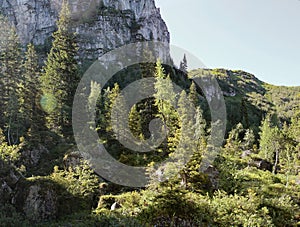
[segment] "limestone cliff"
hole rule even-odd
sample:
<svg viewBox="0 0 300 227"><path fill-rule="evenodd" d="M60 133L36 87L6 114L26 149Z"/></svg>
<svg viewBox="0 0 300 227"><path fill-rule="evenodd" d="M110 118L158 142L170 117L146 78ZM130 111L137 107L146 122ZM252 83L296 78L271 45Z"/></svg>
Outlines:
<svg viewBox="0 0 300 227"><path fill-rule="evenodd" d="M160 10L156 8L154 0L69 0L72 16L74 23L74 29L78 34L79 45L80 47L79 54L85 58L94 59L100 56L104 53L119 46L139 40L155 40L165 42L169 42L169 33L167 27L160 14ZM32 42L36 45L43 45L47 42L49 42L49 38L55 29L55 23L58 17L62 1L58 0L0 0L0 13L6 16L15 26L23 44Z"/></svg>

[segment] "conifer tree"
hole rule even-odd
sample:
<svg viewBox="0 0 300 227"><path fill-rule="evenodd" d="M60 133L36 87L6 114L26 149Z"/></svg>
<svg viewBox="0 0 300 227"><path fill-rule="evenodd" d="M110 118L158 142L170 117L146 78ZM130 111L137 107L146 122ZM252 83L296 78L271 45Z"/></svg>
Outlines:
<svg viewBox="0 0 300 227"><path fill-rule="evenodd" d="M196 125L196 109L190 101L187 101L188 97L185 91L182 91L179 98L178 103L178 112L180 120L180 142L178 146L176 154L176 158L182 164L186 164L187 162L197 151L199 140L197 137L196 132L197 132L195 127ZM182 183L186 186L187 170L183 168L181 172Z"/></svg>
<svg viewBox="0 0 300 227"><path fill-rule="evenodd" d="M274 174L276 170L279 163L279 153L281 149L281 136L278 127L272 127L271 122L270 116L267 116L262 123L261 127L260 138L260 150L259 154L260 156L273 164L274 164L273 170Z"/></svg>
<svg viewBox="0 0 300 227"><path fill-rule="evenodd" d="M148 59L149 62L144 62L139 64L142 78L153 77L155 73L155 63L153 63L154 57L154 52L153 54L154 48L151 44L152 43L144 43L144 46L142 54L144 59Z"/></svg>
<svg viewBox="0 0 300 227"><path fill-rule="evenodd" d="M182 61L181 63L180 61L180 70L185 73L187 73L187 69L188 69L186 56L185 53Z"/></svg>
<svg viewBox="0 0 300 227"><path fill-rule="evenodd" d="M154 77L156 69L155 68L156 64L154 63L156 59L154 58L155 53L154 52L155 48L153 44L145 42L143 45L142 53L143 59L148 59L146 60L150 62L144 62L139 64L140 68L141 78L145 78ZM140 110L140 116L142 131L143 136L147 137L151 136L150 135L148 128L149 123L153 118L153 112L154 102L153 98L148 98L136 104L136 109ZM149 84L145 83L140 89L140 93L147 92L149 89Z"/></svg>
<svg viewBox="0 0 300 227"><path fill-rule="evenodd" d="M21 111L24 121L29 130L28 131L29 136L33 139L37 140L40 134L40 132L43 128L44 123L43 116L42 112L38 105L40 93L39 73L38 57L35 50L34 46L30 43L27 47L27 51L25 54L25 61L23 65L23 79L21 84L20 93L20 98L19 96Z"/></svg>
<svg viewBox="0 0 300 227"><path fill-rule="evenodd" d="M227 152L231 154L237 154L240 150L242 142L242 140L241 135L244 130L244 128L242 124L240 123L238 123L229 133L226 143L225 147Z"/></svg>
<svg viewBox="0 0 300 227"><path fill-rule="evenodd" d="M108 93L104 96L106 96L105 106L106 120L106 132L108 133L112 133L113 129L112 130L111 117L111 113L114 105L117 98L120 93L120 88L118 84L116 82L111 90L107 90L106 93Z"/></svg>
<svg viewBox="0 0 300 227"><path fill-rule="evenodd" d="M137 108L137 105L134 105L131 109L129 117L129 124L131 132L136 138L143 139L142 124L142 122L141 115Z"/></svg>
<svg viewBox="0 0 300 227"><path fill-rule="evenodd" d="M255 137L254 133L252 129L247 129L245 133L245 135L243 139L243 149L245 150L249 149L252 150L255 143Z"/></svg>
<svg viewBox="0 0 300 227"><path fill-rule="evenodd" d="M0 59L1 69L1 106L3 110L1 118L2 118L2 122L5 126L5 133L7 137L9 145L16 144L23 132L23 126L21 120L19 98L19 92L20 86L22 79L21 71L22 59L20 42L16 32L14 28L8 28L7 31L10 34L7 34L7 38L5 41L5 46L1 47Z"/></svg>
<svg viewBox="0 0 300 227"><path fill-rule="evenodd" d="M71 30L71 18L68 4L64 0L57 25L58 29L53 35L54 40L44 68L44 72L41 77L41 87L43 95L43 107L47 113L47 124L48 128L59 134L70 135L71 129L71 114L73 99L79 79L76 58L78 48L77 46L75 34Z"/></svg>
<svg viewBox="0 0 300 227"><path fill-rule="evenodd" d="M94 117L96 117L95 121L94 121L90 122L89 123L92 128L94 124L94 122L96 122L98 128L99 130L102 126L102 122L101 118L102 116L102 112L100 104L101 98L101 85L94 81L91 81L90 88L90 93L88 99L88 104L87 108L88 112L90 115L90 119Z"/></svg>
<svg viewBox="0 0 300 227"><path fill-rule="evenodd" d="M160 60L158 60L156 66L156 71L155 75L156 81L154 86L156 94L154 95L155 99L155 105L158 110L158 117L160 117L164 123L164 130L168 132L168 139L165 144L165 149L168 149L170 151L174 150L176 146L177 140L175 139L177 132L179 128L178 118L178 114L174 108L176 105L176 93L174 92L174 88L170 76L166 76L163 68L161 64Z"/></svg>
<svg viewBox="0 0 300 227"><path fill-rule="evenodd" d="M128 115L129 111L127 105L126 106L126 101L123 95L119 93L112 104L111 102L111 117L110 122L114 130L114 135L117 140L127 140L129 136L129 134Z"/></svg>
<svg viewBox="0 0 300 227"><path fill-rule="evenodd" d="M189 90L189 96L188 94L189 99L195 107L199 106L199 96L197 92L195 83L193 80Z"/></svg>

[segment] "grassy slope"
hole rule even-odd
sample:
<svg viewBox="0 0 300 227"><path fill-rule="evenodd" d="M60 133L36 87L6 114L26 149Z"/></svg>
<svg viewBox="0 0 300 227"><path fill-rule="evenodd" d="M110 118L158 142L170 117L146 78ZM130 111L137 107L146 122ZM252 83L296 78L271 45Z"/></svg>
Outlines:
<svg viewBox="0 0 300 227"><path fill-rule="evenodd" d="M245 127L250 127L254 129L254 131L258 132L258 127L261 121L267 113L274 113L282 121L289 121L293 114L293 109L299 105L300 97L300 86L296 87L274 86L261 81L251 74L240 70L234 70L236 71L221 69L207 69L203 70L199 69L200 70L194 70L190 72L190 76L197 74L209 74L214 76L217 78L220 87L224 94L227 110L227 118L228 122L227 126L228 130L241 121ZM229 95L234 93L234 96Z"/></svg>

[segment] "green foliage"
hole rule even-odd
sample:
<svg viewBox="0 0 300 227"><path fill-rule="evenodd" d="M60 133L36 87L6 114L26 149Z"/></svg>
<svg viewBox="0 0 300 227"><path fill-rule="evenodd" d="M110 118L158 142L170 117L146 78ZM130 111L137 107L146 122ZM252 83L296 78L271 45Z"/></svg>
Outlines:
<svg viewBox="0 0 300 227"><path fill-rule="evenodd" d="M7 138L9 144L16 144L19 142L19 138L23 135L24 131L22 117L20 111L20 104L19 99L20 85L22 81L22 76L21 72L22 68L22 63L21 48L18 36L14 28L8 26L6 20L0 17L0 22L5 25L1 28L6 32L5 37L1 46L0 57L0 61L1 71L0 76L1 80L0 85L1 90L0 95L1 95L0 102L1 107L3 110L0 115L1 124L4 126L5 130L4 132Z"/></svg>
<svg viewBox="0 0 300 227"><path fill-rule="evenodd" d="M27 51L25 54L25 61L23 65L23 79L20 85L20 95L19 99L20 105L20 111L22 114L25 124L28 129L27 135L30 137L30 142L35 141L36 144L41 142L40 131L44 130L44 117L40 108L39 102L40 96L40 86L39 79L40 71L38 63L38 57L33 44L29 43L27 47Z"/></svg>
<svg viewBox="0 0 300 227"><path fill-rule="evenodd" d="M144 208L143 212L139 215L139 219L143 220L152 225L158 224L162 221L159 219L166 219L165 225L172 226L179 226L174 224L180 220L185 220L185 223L193 224L193 225L206 223L210 221L210 212L208 207L209 201L201 196L194 194L189 193L184 190L175 189L175 190L167 189L162 192L156 195L148 206ZM180 224L183 225L183 223Z"/></svg>
<svg viewBox="0 0 300 227"><path fill-rule="evenodd" d="M5 141L5 137L3 134L2 130L0 128L0 160L1 160L8 164L12 164L19 160L20 156L20 152L19 152L22 147L22 144L16 145L10 145Z"/></svg>
<svg viewBox="0 0 300 227"><path fill-rule="evenodd" d="M52 180L65 188L67 192L68 192L74 196L77 197L91 200L99 187L99 179L95 176L93 172L90 168L87 163L82 163L82 164L73 168L71 167L67 170L59 170L57 166L55 168L54 166L54 171L51 177Z"/></svg>
<svg viewBox="0 0 300 227"><path fill-rule="evenodd" d="M13 227L17 226L21 227L25 227L30 225L29 221L26 220L21 214L16 211L15 207L9 204L1 204L0 207L0 227Z"/></svg>
<svg viewBox="0 0 300 227"><path fill-rule="evenodd" d="M226 143L214 163L210 166L215 175L200 172L201 161L208 150L207 137L210 120L208 104L200 90L186 77L187 61L185 57L181 63L180 70L165 66L158 60L156 64L150 63L142 63L124 70L120 74L120 78L113 78L102 92L100 84L93 82L85 88L90 92L87 107L91 115L96 113L96 124L89 122L90 126L99 133L101 140L118 161L134 166L153 166L167 158L174 159L172 164L162 166L162 173L168 181L151 184L143 190L126 188L107 182L108 187L99 189L99 179L84 161L67 169L62 170L63 156L75 145L69 144L71 133L71 114L73 98L79 78L76 37L71 31L71 16L67 5L64 1L51 49L42 72L40 72L37 55L32 44L28 45L24 60L16 33L1 16L0 71L0 105L3 109L0 117L0 148L1 184L6 185L13 191L18 186L26 190L28 186L37 184L58 192L58 215L60 219L37 224L41 226L297 226L300 222L300 187L299 183L300 159L300 139L299 88L276 87L263 83L249 73L222 69L204 69L192 71L189 78L200 72L204 76L213 76L217 79L224 94L228 113L228 131ZM159 117L168 136L162 144L150 154L134 154L116 140L130 132L123 126L128 119L130 131L136 139L144 140L150 138L149 124L154 117ZM120 92L126 85L136 79L145 78L152 76L156 78L154 98L143 100L132 107L128 116L119 115L126 109L126 103ZM24 162L20 158L23 151L34 155L34 151L27 152L29 146L23 147L23 134L27 144L38 144L43 143L49 148L49 152L40 157L39 164L25 173L34 176L13 184L12 174ZM30 224L11 205L2 203L0 207L0 226L26 226ZM256 160L271 162L274 171L268 171L254 164ZM121 16L128 16L128 12L118 12L111 9L101 11L104 16L116 13ZM65 142L59 144L48 138L50 133L60 135ZM0 195L7 201L11 201L11 194L1 188ZM175 92L174 83L182 86L183 90L180 95ZM147 50L143 53L147 59L153 59L153 54ZM46 113L46 124L52 132L44 132L44 117ZM110 208L116 201L121 206L114 209ZM92 13L92 18L100 13L96 8ZM92 213L92 208L96 206L98 196L100 196L97 208ZM83 21L91 20L87 15L83 15ZM39 102L46 112L42 113L39 107ZM131 29L135 30L138 26L134 23ZM147 90L146 84L140 90Z"/></svg>
<svg viewBox="0 0 300 227"><path fill-rule="evenodd" d="M295 216L298 211L298 215L299 213L299 207L293 203L292 199L287 195L284 195L276 197L265 199L264 198L263 205L267 206L270 213L273 219L272 219L275 226L291 226L296 224Z"/></svg>
<svg viewBox="0 0 300 227"><path fill-rule="evenodd" d="M135 137L140 139L143 140L144 138L142 127L142 117L140 112L138 111L137 106L138 105L134 105L131 109L129 117L129 124L130 130Z"/></svg>
<svg viewBox="0 0 300 227"><path fill-rule="evenodd" d="M155 105L158 110L158 117L163 121L164 125L164 131L168 131L168 138L166 142L165 140L164 146L164 150L168 149L173 152L177 144L178 139L178 119L179 117L177 113L174 108L176 105L176 98L177 94L175 93L172 81L170 76L166 76L163 68L159 59L156 64L156 71L155 75L156 81L154 85L155 89Z"/></svg>
<svg viewBox="0 0 300 227"><path fill-rule="evenodd" d="M47 114L47 124L48 128L59 134L64 134L66 137L70 136L71 126L71 108L73 103L73 99L79 79L76 58L78 47L77 47L75 34L70 31L70 14L67 2L63 2L63 4L59 19L57 23L58 29L53 35L54 41L53 39L52 47L48 56L46 64L44 68L44 72L40 78L41 82L41 88L45 101L43 107Z"/></svg>
<svg viewBox="0 0 300 227"><path fill-rule="evenodd" d="M225 193L220 191L215 193L211 204L213 212L213 217L214 221L217 226L273 226L272 220L268 214L269 212L266 207L261 207L259 198L251 191L245 196L233 195L228 195Z"/></svg>

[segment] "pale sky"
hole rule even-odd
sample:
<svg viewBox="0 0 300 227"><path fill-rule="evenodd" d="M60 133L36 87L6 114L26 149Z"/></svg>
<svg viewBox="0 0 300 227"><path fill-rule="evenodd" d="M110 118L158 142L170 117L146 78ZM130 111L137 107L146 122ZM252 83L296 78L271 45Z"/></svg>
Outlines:
<svg viewBox="0 0 300 227"><path fill-rule="evenodd" d="M209 68L240 69L252 73L261 80L276 85L300 86L300 0L186 0L182 1L176 0L156 0L156 5L161 8L162 16L166 23L171 34L171 43L185 49L196 56Z"/></svg>

